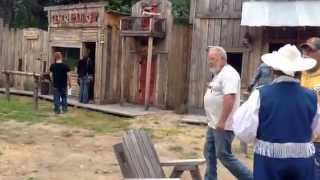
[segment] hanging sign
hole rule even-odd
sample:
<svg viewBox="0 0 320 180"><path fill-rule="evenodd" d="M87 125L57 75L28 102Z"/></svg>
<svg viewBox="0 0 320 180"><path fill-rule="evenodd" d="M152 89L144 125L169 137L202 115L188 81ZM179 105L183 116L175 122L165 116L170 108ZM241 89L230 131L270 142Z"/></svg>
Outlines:
<svg viewBox="0 0 320 180"><path fill-rule="evenodd" d="M89 26L97 26L99 21L99 9L97 8L84 8L86 9L82 9L62 10L50 11L50 18L49 16L50 22L50 27L68 27Z"/></svg>

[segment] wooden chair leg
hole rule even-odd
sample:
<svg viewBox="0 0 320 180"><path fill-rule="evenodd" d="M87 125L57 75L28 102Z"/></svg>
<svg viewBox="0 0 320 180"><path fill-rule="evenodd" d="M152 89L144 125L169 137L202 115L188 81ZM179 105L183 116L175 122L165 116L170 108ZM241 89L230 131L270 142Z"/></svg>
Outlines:
<svg viewBox="0 0 320 180"><path fill-rule="evenodd" d="M192 177L192 180L202 180L202 178L199 167L197 165L194 170L190 170L190 173Z"/></svg>
<svg viewBox="0 0 320 180"><path fill-rule="evenodd" d="M174 167L174 168L171 175L170 174L170 178L178 178L182 175L184 171L179 169L176 167Z"/></svg>

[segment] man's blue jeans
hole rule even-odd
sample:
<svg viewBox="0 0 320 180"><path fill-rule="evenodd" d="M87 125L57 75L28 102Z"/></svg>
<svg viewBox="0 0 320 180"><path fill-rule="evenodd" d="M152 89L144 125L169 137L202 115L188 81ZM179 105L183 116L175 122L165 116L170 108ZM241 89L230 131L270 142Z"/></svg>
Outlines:
<svg viewBox="0 0 320 180"><path fill-rule="evenodd" d="M54 98L54 109L55 113L60 113L61 109L59 108L62 107L62 109L65 113L67 110L67 88L54 88L53 92Z"/></svg>
<svg viewBox="0 0 320 180"><path fill-rule="evenodd" d="M235 157L232 153L231 149L231 145L234 138L234 133L231 131L218 131L209 127L207 133L207 137L204 149L204 155L206 160L207 166L205 176L205 180L217 180L217 159L219 159L222 164L239 180L253 180L253 176L252 172L239 161Z"/></svg>
<svg viewBox="0 0 320 180"><path fill-rule="evenodd" d="M88 76L83 76L85 77L80 78L80 93L79 102L84 103L88 103L89 101L89 94L90 78L89 80Z"/></svg>
<svg viewBox="0 0 320 180"><path fill-rule="evenodd" d="M320 180L320 143L314 143L316 152L315 155L315 180Z"/></svg>

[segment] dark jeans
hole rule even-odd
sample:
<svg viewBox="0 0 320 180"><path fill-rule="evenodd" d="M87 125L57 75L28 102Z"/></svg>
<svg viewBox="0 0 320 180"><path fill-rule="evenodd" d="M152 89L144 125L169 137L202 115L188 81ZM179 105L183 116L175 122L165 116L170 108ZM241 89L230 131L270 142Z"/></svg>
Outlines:
<svg viewBox="0 0 320 180"><path fill-rule="evenodd" d="M55 113L60 113L61 109L60 108L61 106L63 111L67 111L67 88L54 88L53 92L54 98L54 109Z"/></svg>
<svg viewBox="0 0 320 180"><path fill-rule="evenodd" d="M254 154L254 180L315 180L314 171L314 159L313 157L309 158L270 158L265 156L257 155L259 154Z"/></svg>
<svg viewBox="0 0 320 180"><path fill-rule="evenodd" d="M207 133L207 137L204 149L204 155L206 160L207 166L205 176L205 180L217 180L217 159L219 159L222 164L239 180L253 180L253 173L238 160L233 156L231 149L231 145L234 138L234 133L231 131L217 131L209 127Z"/></svg>
<svg viewBox="0 0 320 180"><path fill-rule="evenodd" d="M89 80L88 76L83 76L85 77L81 77L80 80L80 93L79 102L84 103L88 103L89 101L89 94L90 82L90 78Z"/></svg>
<svg viewBox="0 0 320 180"><path fill-rule="evenodd" d="M314 143L316 152L315 155L315 180L320 180L320 143L316 142Z"/></svg>

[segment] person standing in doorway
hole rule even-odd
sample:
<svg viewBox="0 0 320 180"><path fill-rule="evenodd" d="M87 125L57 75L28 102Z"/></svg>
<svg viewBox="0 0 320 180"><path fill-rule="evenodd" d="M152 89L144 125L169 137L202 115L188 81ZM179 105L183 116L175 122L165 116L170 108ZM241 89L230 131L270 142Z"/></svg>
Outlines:
<svg viewBox="0 0 320 180"><path fill-rule="evenodd" d="M317 93L318 98L318 102L319 104L320 90L320 38L318 37L313 37L308 39L305 43L300 46L305 57L310 57L316 60L317 62L316 66L310 70L302 73L301 76L301 85L305 87L309 88L313 90ZM318 134L314 139L314 143L316 151L315 158L315 171L316 175L315 180L320 180L320 137Z"/></svg>
<svg viewBox="0 0 320 180"><path fill-rule="evenodd" d="M93 83L94 73L94 63L91 59L89 55L90 55L90 51L88 50L86 55L78 62L77 69L78 76L79 80L80 90L79 102L82 103L88 103L90 98L90 85L91 87Z"/></svg>
<svg viewBox="0 0 320 180"><path fill-rule="evenodd" d="M208 54L208 66L210 70L214 75L213 79L209 84L204 97L204 106L208 121L208 127L206 141L204 149L204 154L207 165L205 176L205 180L217 180L217 159L219 159L224 166L239 180L252 180L253 178L252 172L239 161L232 153L231 145L234 138L234 134L232 128L232 116L234 112L240 105L240 77L237 71L232 66L227 63L227 54L223 47L216 46L210 46Z"/></svg>
<svg viewBox="0 0 320 180"><path fill-rule="evenodd" d="M71 87L70 74L69 75L70 70L69 66L64 63L63 62L62 53L60 52L55 52L54 55L54 62L50 67L50 71L52 76L53 82L53 86L54 106L54 111L56 114L60 114L62 109L62 112L67 112L67 105L68 107L67 100L67 87L68 85L70 89Z"/></svg>

